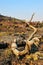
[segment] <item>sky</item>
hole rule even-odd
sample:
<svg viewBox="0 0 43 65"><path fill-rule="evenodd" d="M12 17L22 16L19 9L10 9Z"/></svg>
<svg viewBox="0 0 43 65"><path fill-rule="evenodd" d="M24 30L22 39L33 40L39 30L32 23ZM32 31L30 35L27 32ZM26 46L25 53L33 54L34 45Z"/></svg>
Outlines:
<svg viewBox="0 0 43 65"><path fill-rule="evenodd" d="M0 0L0 14L7 16L16 17L14 18L22 19L26 19L30 20L31 17L34 12L35 14L33 20L37 21L36 20L42 21L43 19L43 0Z"/></svg>

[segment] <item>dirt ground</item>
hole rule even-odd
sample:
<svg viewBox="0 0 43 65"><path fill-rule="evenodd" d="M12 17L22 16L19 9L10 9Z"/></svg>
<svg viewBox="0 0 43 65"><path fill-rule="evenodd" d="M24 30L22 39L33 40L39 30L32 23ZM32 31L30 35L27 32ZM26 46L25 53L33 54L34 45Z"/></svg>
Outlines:
<svg viewBox="0 0 43 65"><path fill-rule="evenodd" d="M40 28L41 27L37 28L38 30L37 30L37 33L33 37L35 37L35 36L42 36L41 41L40 41L40 45L38 49L39 52L42 52L42 56L41 59L39 58L37 60L34 60L33 58L30 59L29 57L30 57L30 55L27 56L26 55L22 57L22 56L20 58L18 58L13 54L13 52L11 51L11 47L10 46L11 46L11 43L13 42L14 38L16 38L19 37L19 35L22 35L26 40L31 34L33 32L33 30L30 30L30 28L28 26L26 26L26 24L25 24L23 22L22 23L19 21L19 23L18 23L18 20L15 20L16 22L13 22L13 25L12 22L9 22L13 20L7 21L7 23L6 23L6 20L3 21L2 22L0 22L0 24L1 26L0 27L1 32L0 32L0 46L2 43L1 42L8 43L8 46L7 47L3 49L3 48L0 48L0 65L43 65L43 27ZM5 24L7 24L5 25ZM21 25L21 24L23 24ZM12 31L13 31L13 32ZM36 56L35 57L36 57Z"/></svg>
<svg viewBox="0 0 43 65"><path fill-rule="evenodd" d="M32 59L26 58L24 55L22 59L20 57L19 59L17 58L16 57L12 52L9 46L8 48L4 49L0 49L0 65L43 65L43 57L42 59L34 60L31 58ZM10 44L14 41L12 40L17 36L2 36L1 35L0 40L4 40L4 42L6 42ZM33 36L42 35L43 33L43 29L41 30L42 29L38 29L37 33ZM42 37L40 44L41 43L39 48L40 49L38 50L43 52L43 39ZM26 36L27 39L28 35L28 33ZM40 32L39 33L39 31L40 31Z"/></svg>

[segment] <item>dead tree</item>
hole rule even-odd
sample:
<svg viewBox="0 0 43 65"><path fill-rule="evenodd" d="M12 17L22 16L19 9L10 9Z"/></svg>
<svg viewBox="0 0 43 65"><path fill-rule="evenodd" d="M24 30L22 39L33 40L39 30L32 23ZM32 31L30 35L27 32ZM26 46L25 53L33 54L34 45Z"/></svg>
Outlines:
<svg viewBox="0 0 43 65"><path fill-rule="evenodd" d="M31 49L31 46L33 43L37 43L35 44L37 46L39 42L39 39L37 37L32 39L33 35L37 32L37 29L34 26L31 25L27 21L25 22L29 27L32 28L34 31L27 40L24 41L26 42L26 46L25 46L25 49L22 51L17 50L17 45L14 44L16 42L14 41L14 43L12 43L11 48L14 54L17 56L19 56L19 55L23 55L25 54L28 53L29 50ZM34 14L32 16L30 20L30 22L33 19ZM35 42L35 41L37 41ZM32 39L32 40L31 39Z"/></svg>

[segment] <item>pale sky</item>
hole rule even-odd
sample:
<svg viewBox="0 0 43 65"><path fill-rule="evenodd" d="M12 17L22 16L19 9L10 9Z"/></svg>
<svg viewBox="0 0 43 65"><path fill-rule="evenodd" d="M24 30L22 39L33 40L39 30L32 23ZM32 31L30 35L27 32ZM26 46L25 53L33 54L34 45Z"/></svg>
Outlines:
<svg viewBox="0 0 43 65"><path fill-rule="evenodd" d="M20 19L30 19L34 11L35 15L33 19L34 20L38 20L42 21L43 19L43 0L0 0L0 14L13 17Z"/></svg>

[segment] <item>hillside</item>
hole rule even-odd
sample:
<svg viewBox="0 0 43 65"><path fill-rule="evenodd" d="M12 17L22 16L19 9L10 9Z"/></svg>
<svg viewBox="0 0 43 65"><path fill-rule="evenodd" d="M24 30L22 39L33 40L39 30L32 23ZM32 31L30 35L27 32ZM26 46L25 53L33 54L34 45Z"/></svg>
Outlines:
<svg viewBox="0 0 43 65"><path fill-rule="evenodd" d="M25 23L24 20L20 20L15 18L9 17L7 16L0 15L0 44L3 44L3 43L8 43L9 45L7 48L4 48L4 49L3 48L1 49L1 46L0 46L0 65L35 65L36 64L36 65L41 65L42 64L43 65L43 60L37 60L37 61L34 61L33 59L28 59L30 56L29 57L27 56L27 58L24 57L21 61L20 59L19 60L14 56L14 54L11 52L11 49L10 49L11 47L10 46L11 46L11 44L14 41L14 38L15 38L21 35L22 37L24 37L26 40L31 34L34 31ZM37 33L34 35L34 38L35 36L42 36L41 41L40 43L42 43L42 44L40 44L39 48L38 49L39 49L39 51L43 50L43 22L41 23L40 22L29 22L31 25L35 26L37 28ZM42 52L43 52L43 51ZM39 64L38 64L39 63Z"/></svg>
<svg viewBox="0 0 43 65"><path fill-rule="evenodd" d="M29 36L32 32L32 31L26 23L22 20L21 20L14 18L6 16L0 15L0 35L3 39L4 35L5 37L9 35L9 36L13 36L11 35L15 36L24 35L25 38L29 37ZM42 35L43 34L43 21L42 23L38 22L39 23L33 22L29 22L30 24L38 28L37 35L39 33L39 35ZM42 27L40 27L41 25ZM40 31L41 32L39 32L39 31Z"/></svg>

